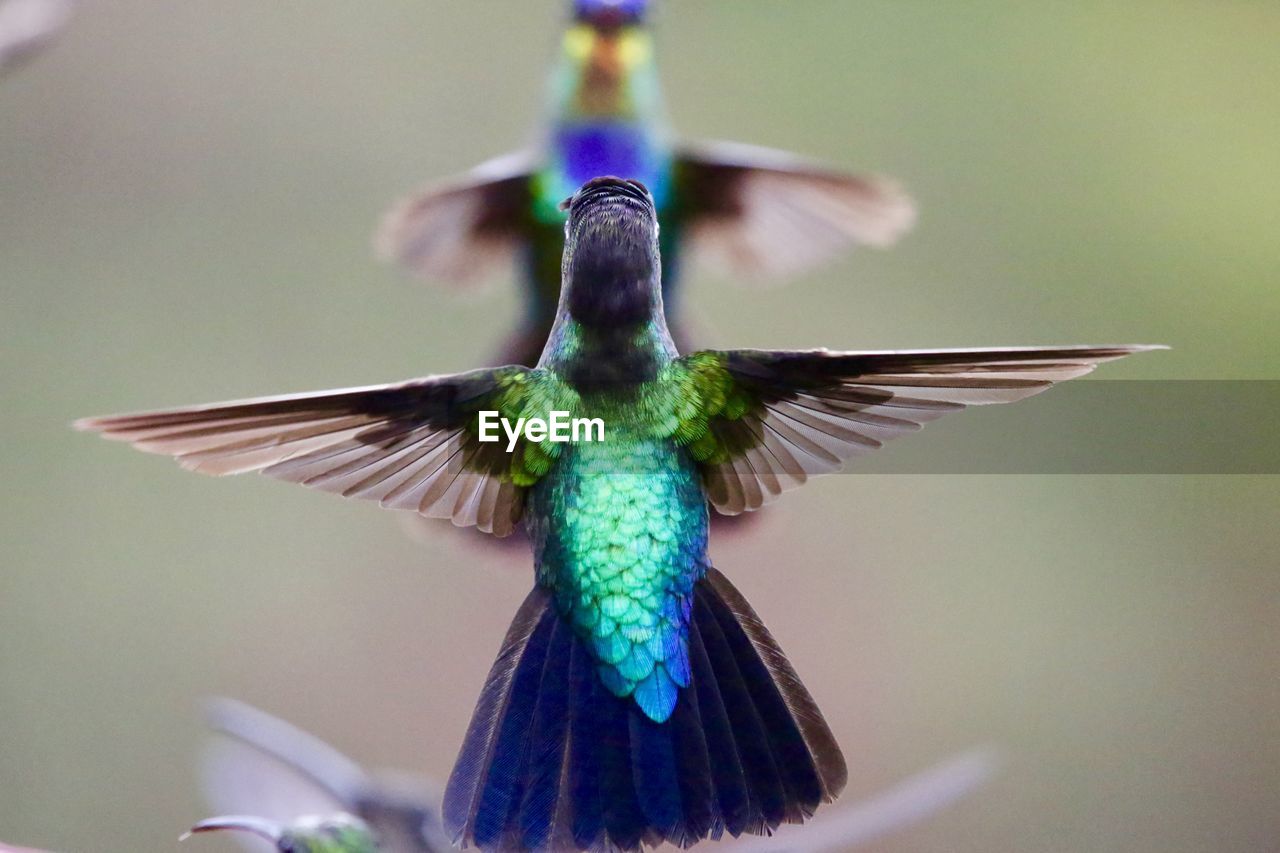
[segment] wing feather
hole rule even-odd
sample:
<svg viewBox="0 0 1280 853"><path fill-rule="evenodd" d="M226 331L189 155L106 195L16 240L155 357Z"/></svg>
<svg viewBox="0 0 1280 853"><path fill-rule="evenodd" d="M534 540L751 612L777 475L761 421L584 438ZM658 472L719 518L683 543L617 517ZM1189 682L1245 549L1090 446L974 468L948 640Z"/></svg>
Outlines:
<svg viewBox="0 0 1280 853"><path fill-rule="evenodd" d="M510 483L514 454L478 441L474 423L478 410L520 404L521 382L557 382L549 372L508 367L417 380L399 384L246 400L158 412L85 419L76 423L78 429L98 432L106 438L130 442L142 451L173 456L185 467L205 474L220 475L259 471L276 478L351 497L377 501L387 507L410 510L504 536L512 532L522 510L524 489Z"/></svg>
<svg viewBox="0 0 1280 853"><path fill-rule="evenodd" d="M746 350L695 354L681 361L702 379L720 389L703 395L721 407L707 416L705 432L685 436L701 462L710 502L724 515L757 509L784 492L802 485L809 476L837 470L847 460L880 448L884 442L912 432L947 413L978 405L1010 403L1042 392L1056 383L1085 375L1101 363L1158 347L1113 346L883 352L773 351ZM719 362L722 370L707 372L708 357Z"/></svg>
<svg viewBox="0 0 1280 853"><path fill-rule="evenodd" d="M896 182L882 177L848 175L781 151L730 143L712 143L686 147L677 159L677 181L693 256L703 265L736 278L785 277L801 273L859 245L888 247L913 227L916 217L915 204Z"/></svg>
<svg viewBox="0 0 1280 853"><path fill-rule="evenodd" d="M418 276L464 284L481 278L512 259L524 236L530 206L529 181L534 160L527 152L517 152L486 162L460 178L439 186L434 186L397 203L386 215L375 238L375 249L382 259L396 263Z"/></svg>

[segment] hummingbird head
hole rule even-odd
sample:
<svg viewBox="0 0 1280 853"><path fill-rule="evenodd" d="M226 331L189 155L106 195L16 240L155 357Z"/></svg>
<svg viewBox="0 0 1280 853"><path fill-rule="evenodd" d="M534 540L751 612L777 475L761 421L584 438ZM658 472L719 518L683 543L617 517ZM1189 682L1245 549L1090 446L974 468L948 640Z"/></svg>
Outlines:
<svg viewBox="0 0 1280 853"><path fill-rule="evenodd" d="M564 35L564 57L571 71L570 107L577 115L618 117L630 114L643 107L636 99L644 94L633 91L633 83L644 69L652 69L653 46L647 23L648 0L574 0L572 22Z"/></svg>
<svg viewBox="0 0 1280 853"><path fill-rule="evenodd" d="M600 326L634 325L650 319L655 311L661 316L661 268L658 245L659 226L653 198L642 183L614 177L601 177L589 181L561 207L568 211L565 250L562 263L563 299L570 314L583 323Z"/></svg>
<svg viewBox="0 0 1280 853"><path fill-rule="evenodd" d="M378 853L378 847L372 832L364 822L351 815L340 814L327 817L306 817L286 826L267 819L247 816L229 816L207 819L195 825L183 838L199 833L221 831L241 831L256 835L274 844L279 853Z"/></svg>
<svg viewBox="0 0 1280 853"><path fill-rule="evenodd" d="M574 20L601 29L615 28L630 25L644 25L649 5L649 0L575 0L573 7Z"/></svg>

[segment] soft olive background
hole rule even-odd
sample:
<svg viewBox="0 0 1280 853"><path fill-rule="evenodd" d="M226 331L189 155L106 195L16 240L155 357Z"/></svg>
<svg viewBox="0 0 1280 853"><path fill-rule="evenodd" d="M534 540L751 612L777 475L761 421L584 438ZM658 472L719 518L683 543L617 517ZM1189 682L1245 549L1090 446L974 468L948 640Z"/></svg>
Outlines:
<svg viewBox="0 0 1280 853"><path fill-rule="evenodd" d="M240 697L310 728L363 760L447 775L483 676L529 580L527 566L442 534L417 544L391 514L254 477L215 482L67 429L77 415L388 380L469 367L488 355L517 308L505 283L474 298L408 282L370 259L369 231L394 196L522 143L534 128L563 3L95 0L51 50L0 81L0 377L5 405L0 612L0 838L65 851L165 851L203 810L194 781L198 699L212 692ZM894 252L860 254L785 288L745 291L727 281L690 280L687 301L707 340L726 345L880 347L1119 341L1167 342L1177 348L1107 368L1107 378L1280 378L1280 6L1271 2L1161 0L996 2L668 0L660 24L661 59L674 123L684 134L764 143L902 177L922 204L921 227ZM828 715L852 766L848 800L869 795L962 748L994 743L1009 762L992 784L936 817L873 846L884 851L1265 851L1280 840L1280 581L1277 477L1099 476L839 476L813 484L770 510L753 533L715 544L716 559L760 608ZM1000 411L979 412L994 444L1065 440L1099 411L1043 437L1002 432ZM199 839L188 850L231 850L225 840Z"/></svg>

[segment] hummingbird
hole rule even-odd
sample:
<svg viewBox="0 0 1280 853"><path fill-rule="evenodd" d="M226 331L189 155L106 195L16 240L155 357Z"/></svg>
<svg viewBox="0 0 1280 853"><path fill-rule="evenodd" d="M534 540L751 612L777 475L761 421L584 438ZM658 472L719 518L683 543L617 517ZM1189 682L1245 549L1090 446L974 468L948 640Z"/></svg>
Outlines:
<svg viewBox="0 0 1280 853"><path fill-rule="evenodd" d="M758 615L708 556L708 507L728 515L757 510L784 492L951 411L1021 399L1148 347L1128 345L908 351L706 350L680 355L664 317L657 207L651 194L637 181L607 177L589 180L568 202L561 289L555 323L535 368L512 365L361 388L272 397L79 421L78 427L179 459L188 469L215 475L252 471L505 536L523 523L533 551L534 585L515 617L485 682L444 794L444 825L453 840L485 850L636 849L665 842L686 846L710 837L768 834L784 822L801 823L842 791L848 777L843 755L823 715ZM574 441L548 441L546 419L561 413L602 424ZM494 415L513 436L506 443L485 435Z"/></svg>
<svg viewBox="0 0 1280 853"><path fill-rule="evenodd" d="M223 698L209 701L204 712L207 724L218 736L206 748L200 768L208 801L215 810L230 814L250 814L288 827L307 815L349 815L359 819L377 840L378 849L392 853L446 853L452 846L442 827L439 788L428 779L404 772L370 772L327 742L268 713L238 701Z"/></svg>
<svg viewBox="0 0 1280 853"><path fill-rule="evenodd" d="M254 814L260 822L267 809L275 823L268 836L280 837L304 815L358 816L369 829L381 853L444 853L452 848L444 835L433 785L428 780L398 773L392 782L372 775L328 743L264 711L230 699L210 701L206 715L209 727L222 736L211 744L202 766L210 804L236 814ZM796 835L735 842L727 847L734 853L813 853L857 848L936 813L985 783L999 769L999 752L989 747L976 747L945 760L868 799L827 812ZM229 818L218 818L224 827Z"/></svg>
<svg viewBox="0 0 1280 853"><path fill-rule="evenodd" d="M535 365L558 312L564 217L558 203L591 178L610 174L640 180L652 191L662 226L663 294L669 327L678 346L685 348L688 339L678 319L678 278L687 258L739 280L795 276L855 245L888 247L915 224L915 205L896 182L882 177L849 175L785 152L732 143L677 144L668 127L655 58L649 0L574 0L548 93L549 118L531 149L495 158L465 174L401 201L386 215L375 241L380 256L428 279L465 283L517 262L523 282L523 317L496 362Z"/></svg>
<svg viewBox="0 0 1280 853"><path fill-rule="evenodd" d="M228 816L206 819L194 825L180 840L185 840L192 835L220 831L235 831L249 833L270 842L279 853L380 853L381 848L369 827L358 818L344 813L324 817L314 816L305 817L286 825L267 819L249 816Z"/></svg>

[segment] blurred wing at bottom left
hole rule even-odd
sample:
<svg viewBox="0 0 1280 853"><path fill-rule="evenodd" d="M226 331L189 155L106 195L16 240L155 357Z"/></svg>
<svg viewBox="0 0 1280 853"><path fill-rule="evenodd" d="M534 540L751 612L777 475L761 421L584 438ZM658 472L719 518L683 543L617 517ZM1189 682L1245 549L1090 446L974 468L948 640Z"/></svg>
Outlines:
<svg viewBox="0 0 1280 853"><path fill-rule="evenodd" d="M289 841L306 846L305 832L315 831L323 819L348 814L368 825L378 842L377 847L334 846L314 848L337 853L366 849L397 853L442 853L450 848L440 829L438 789L427 780L403 774L374 775L324 741L258 709L233 700L221 699L208 703L206 720L217 736L206 749L201 769L207 801L216 814L249 815L295 833ZM251 830L237 834L250 852L265 853L279 848L264 833ZM360 844L357 832L347 836L351 844ZM208 830L242 828L233 826L209 826Z"/></svg>

